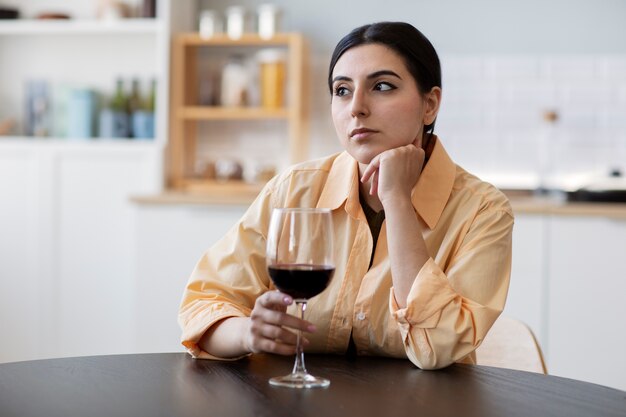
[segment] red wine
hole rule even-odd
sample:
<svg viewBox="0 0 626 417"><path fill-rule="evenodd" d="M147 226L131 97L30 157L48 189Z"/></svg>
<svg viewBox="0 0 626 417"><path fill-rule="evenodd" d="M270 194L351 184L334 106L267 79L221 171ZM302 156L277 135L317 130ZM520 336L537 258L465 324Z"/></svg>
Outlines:
<svg viewBox="0 0 626 417"><path fill-rule="evenodd" d="M309 299L321 293L327 286L334 274L335 268L327 265L293 264L277 264L268 267L269 273L275 285L280 291L289 295L295 299Z"/></svg>

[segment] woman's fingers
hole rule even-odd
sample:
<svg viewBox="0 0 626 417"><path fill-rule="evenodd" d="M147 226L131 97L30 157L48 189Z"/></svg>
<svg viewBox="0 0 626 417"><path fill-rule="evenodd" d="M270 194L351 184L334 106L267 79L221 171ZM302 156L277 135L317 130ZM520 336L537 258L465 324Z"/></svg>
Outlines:
<svg viewBox="0 0 626 417"><path fill-rule="evenodd" d="M287 306L291 305L293 303L293 299L289 296L278 291L269 291L257 298L255 307L256 309L256 305L269 309L282 311L286 311Z"/></svg>
<svg viewBox="0 0 626 417"><path fill-rule="evenodd" d="M365 169L361 178L361 182L367 182L374 173L378 170L380 162L380 155L377 155L377 156L373 158Z"/></svg>
<svg viewBox="0 0 626 417"><path fill-rule="evenodd" d="M276 291L272 291L264 294L258 298L252 311L250 319L249 338L248 344L251 351L255 353L262 352L268 352L286 355L294 354L297 341L297 334L287 329L300 330L306 332L313 332L316 330L314 325L306 321L293 316L286 313L287 306L293 303L293 299L287 295ZM307 340L303 338L303 343L308 344Z"/></svg>
<svg viewBox="0 0 626 417"><path fill-rule="evenodd" d="M377 196L378 192L378 186L379 170L376 170L373 175L370 190L370 195L375 196Z"/></svg>

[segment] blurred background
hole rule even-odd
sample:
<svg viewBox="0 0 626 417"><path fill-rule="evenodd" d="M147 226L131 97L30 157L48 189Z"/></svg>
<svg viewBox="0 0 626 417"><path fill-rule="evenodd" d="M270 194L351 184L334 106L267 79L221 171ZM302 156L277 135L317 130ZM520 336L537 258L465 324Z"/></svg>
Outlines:
<svg viewBox="0 0 626 417"><path fill-rule="evenodd" d="M456 163L509 193L516 216L513 271L506 314L529 323L542 345L550 373L625 389L626 308L621 298L626 292L626 183L626 3L620 0L494 1L327 1L222 1L0 0L0 341L0 362L60 356L179 350L176 310L186 281L200 255L239 219L266 179L292 163L340 151L330 116L326 78L330 56L337 41L356 26L382 20L406 20L429 37L442 59L443 102L435 130Z"/></svg>

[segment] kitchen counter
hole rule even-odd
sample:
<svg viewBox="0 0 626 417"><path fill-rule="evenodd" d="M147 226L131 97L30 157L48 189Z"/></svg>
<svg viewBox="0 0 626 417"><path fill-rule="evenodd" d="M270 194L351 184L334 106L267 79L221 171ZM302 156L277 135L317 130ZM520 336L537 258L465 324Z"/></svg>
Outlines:
<svg viewBox="0 0 626 417"><path fill-rule="evenodd" d="M568 202L561 198L548 196L534 196L532 191L521 190L503 190L510 200L514 212L521 214L541 214L573 216L591 216L621 219L626 219L626 203ZM130 199L138 205L237 205L248 206L254 199L255 195L232 195L226 196L194 194L172 191L166 191L160 194L144 196L134 196Z"/></svg>

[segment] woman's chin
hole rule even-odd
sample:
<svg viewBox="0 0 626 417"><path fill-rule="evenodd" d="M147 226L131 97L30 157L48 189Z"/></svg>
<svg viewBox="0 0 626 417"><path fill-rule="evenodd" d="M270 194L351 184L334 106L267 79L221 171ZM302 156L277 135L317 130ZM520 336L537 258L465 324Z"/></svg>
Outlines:
<svg viewBox="0 0 626 417"><path fill-rule="evenodd" d="M373 158L379 154L375 152L353 152L349 150L348 149L348 153L360 164L367 165L371 162Z"/></svg>

